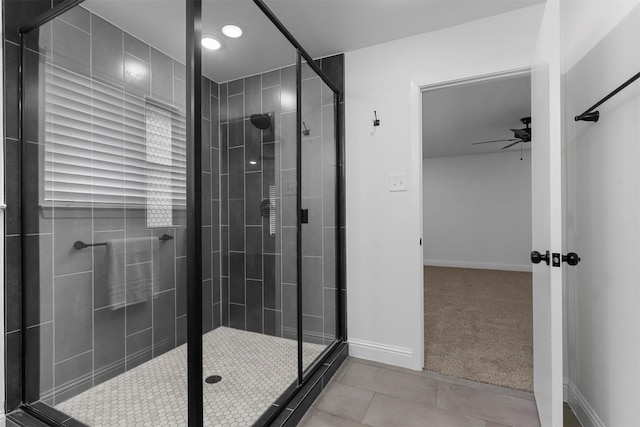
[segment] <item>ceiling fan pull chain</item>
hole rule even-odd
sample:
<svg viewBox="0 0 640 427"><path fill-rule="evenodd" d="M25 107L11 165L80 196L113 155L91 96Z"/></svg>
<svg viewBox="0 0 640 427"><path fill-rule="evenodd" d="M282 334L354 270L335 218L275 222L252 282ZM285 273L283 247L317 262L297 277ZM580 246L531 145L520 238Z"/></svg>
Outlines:
<svg viewBox="0 0 640 427"><path fill-rule="evenodd" d="M521 149L521 157L520 159L522 162L523 158L523 142L525 141L521 141L520 143Z"/></svg>

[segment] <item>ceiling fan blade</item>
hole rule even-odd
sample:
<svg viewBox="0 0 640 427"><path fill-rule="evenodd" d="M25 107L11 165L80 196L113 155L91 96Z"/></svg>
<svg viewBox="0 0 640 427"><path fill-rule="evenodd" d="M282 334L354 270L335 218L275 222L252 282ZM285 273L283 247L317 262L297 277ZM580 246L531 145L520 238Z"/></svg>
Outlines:
<svg viewBox="0 0 640 427"><path fill-rule="evenodd" d="M510 139L506 139L496 140L486 141L473 143L470 145L476 145L489 143L500 142L506 142L517 141L521 140L516 138L512 138Z"/></svg>
<svg viewBox="0 0 640 427"><path fill-rule="evenodd" d="M518 141L512 143L505 146L500 149L503 150L510 147L515 145L521 142L522 142L522 140L518 140Z"/></svg>

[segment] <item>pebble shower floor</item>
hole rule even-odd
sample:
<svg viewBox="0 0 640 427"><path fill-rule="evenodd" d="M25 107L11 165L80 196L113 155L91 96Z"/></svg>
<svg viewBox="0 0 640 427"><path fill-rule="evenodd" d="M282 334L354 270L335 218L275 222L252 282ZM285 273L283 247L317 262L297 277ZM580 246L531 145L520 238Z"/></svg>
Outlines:
<svg viewBox="0 0 640 427"><path fill-rule="evenodd" d="M251 426L297 377L297 341L222 327L203 335L203 370L205 378L210 375L220 375L223 380L215 384L204 384L204 426ZM187 426L187 348L185 344L148 362L57 405L57 409L93 427L132 426L140 427ZM304 366L308 366L326 347L321 345L304 343Z"/></svg>

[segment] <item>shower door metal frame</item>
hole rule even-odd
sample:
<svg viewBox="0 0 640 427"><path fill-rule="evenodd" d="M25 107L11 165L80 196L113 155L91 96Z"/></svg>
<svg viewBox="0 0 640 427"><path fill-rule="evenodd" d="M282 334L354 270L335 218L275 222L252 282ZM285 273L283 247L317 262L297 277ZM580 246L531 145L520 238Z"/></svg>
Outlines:
<svg viewBox="0 0 640 427"><path fill-rule="evenodd" d="M309 381L311 377L332 355L335 350L346 341L345 307L343 297L343 232L344 226L342 222L343 196L342 122L341 105L342 93L327 77L312 58L262 0L252 1L296 49L297 118L297 248L298 286L297 299L298 349L298 374L297 383L288 388L275 403L276 410L268 410L257 424L270 425ZM335 190L336 248L335 252L336 278L336 324L335 339L323 352L319 358L305 370L302 358L302 294L300 290L302 281L302 220L301 215L302 157L301 153L302 135L302 101L301 69L303 60L334 93L334 116L336 173ZM199 42L202 32L202 0L185 0L186 14L186 88L187 196L187 355L188 427L199 427L203 426L202 309L201 303L202 281L202 210L202 203L200 194L202 177L201 150L196 146L201 138L201 90L202 48ZM65 0L34 19L19 29L21 54L20 62L19 127L21 174L21 183L28 178L25 174L24 111L25 94L24 85L24 35L36 29L82 3L85 0ZM66 419L58 419L54 416L57 411L45 412L31 405L26 398L26 334L22 333L23 362L22 367L22 400L21 409L48 424L54 426L63 426ZM25 239L21 242L23 278L27 269ZM21 218L25 215L25 198L21 197ZM21 223L21 236L26 234L24 217ZM26 295L22 292L22 307L27 306ZM24 308L22 314L22 330L26 324Z"/></svg>
<svg viewBox="0 0 640 427"><path fill-rule="evenodd" d="M302 286L303 282L302 261L302 168L302 79L301 71L302 65L302 56L300 48L296 48L296 53L296 182L297 186L296 191L296 225L297 229L296 238L296 269L297 277L296 281L297 285L296 299L297 333L298 371L298 386L303 385L304 372L302 360L303 360L303 343Z"/></svg>
<svg viewBox="0 0 640 427"><path fill-rule="evenodd" d="M201 109L202 105L201 95L202 73L202 46L200 42L202 33L202 0L186 0L186 6L186 93L187 187L187 349L188 427L199 427L203 426L203 390L202 299L202 173L201 145L202 119Z"/></svg>

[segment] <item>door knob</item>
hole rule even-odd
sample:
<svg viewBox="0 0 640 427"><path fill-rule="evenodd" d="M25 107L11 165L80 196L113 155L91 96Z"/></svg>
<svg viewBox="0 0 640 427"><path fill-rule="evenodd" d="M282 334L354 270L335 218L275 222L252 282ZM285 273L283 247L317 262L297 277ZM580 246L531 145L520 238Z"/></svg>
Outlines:
<svg viewBox="0 0 640 427"><path fill-rule="evenodd" d="M566 254L568 255L563 255L562 257L562 261L567 263L569 265L574 266L578 264L581 260L579 256L574 252L570 252Z"/></svg>
<svg viewBox="0 0 640 427"><path fill-rule="evenodd" d="M531 261L532 263L537 264L541 262L541 261L545 261L546 264L549 265L550 256L550 252L546 251L545 255L543 255L539 252L538 251L534 251L532 252L531 253Z"/></svg>

